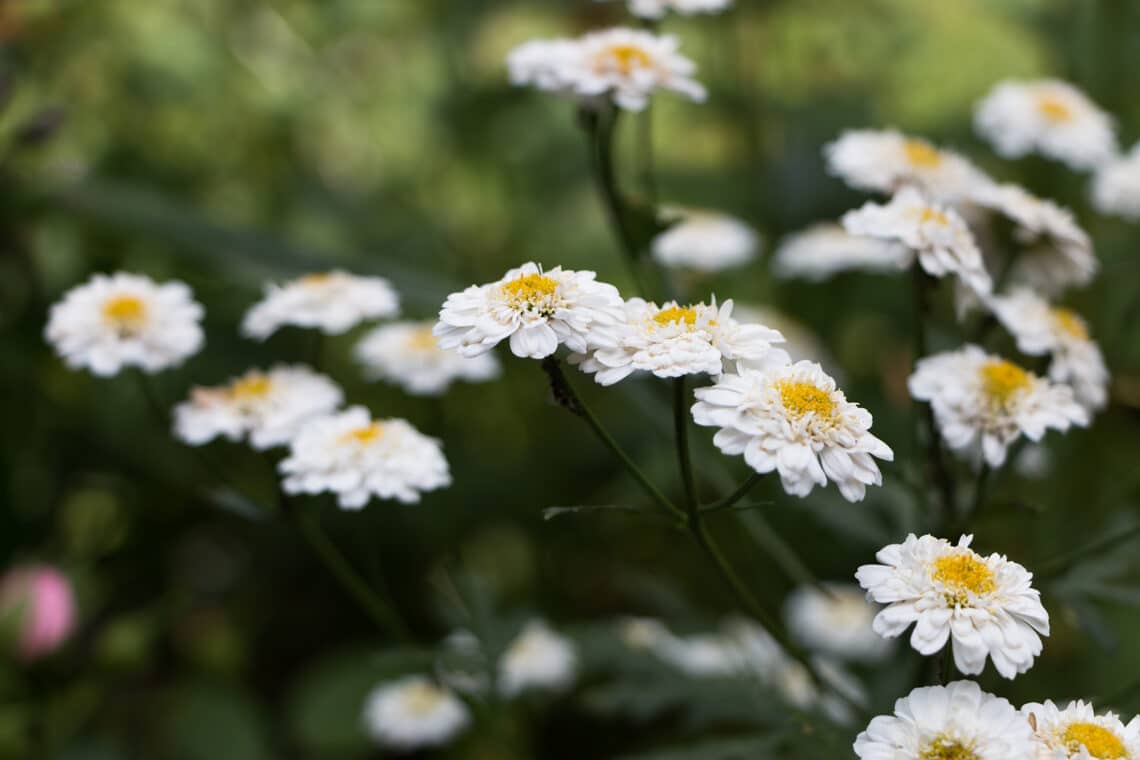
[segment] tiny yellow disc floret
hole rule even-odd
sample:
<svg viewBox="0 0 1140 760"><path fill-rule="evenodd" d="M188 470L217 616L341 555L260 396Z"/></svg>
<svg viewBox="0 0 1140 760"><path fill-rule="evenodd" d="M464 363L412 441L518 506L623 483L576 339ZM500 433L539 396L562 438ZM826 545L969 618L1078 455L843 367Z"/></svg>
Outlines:
<svg viewBox="0 0 1140 760"><path fill-rule="evenodd" d="M996 587L993 571L973 551L965 550L942 557L935 561L932 574L933 579L946 585L949 589L947 593L947 601L964 606L968 601L970 591L974 594L985 594L994 591Z"/></svg>
<svg viewBox="0 0 1140 760"><path fill-rule="evenodd" d="M927 207L922 210L920 218L920 222L924 223L933 222L941 225L945 225L949 224L949 219L946 214L933 208Z"/></svg>
<svg viewBox="0 0 1140 760"><path fill-rule="evenodd" d="M362 444L369 444L379 439L383 434L383 425L379 422L373 422L365 426L347 432L344 437L349 440Z"/></svg>
<svg viewBox="0 0 1140 760"><path fill-rule="evenodd" d="M1129 754L1120 738L1111 731L1094 723L1082 722L1076 722L1068 726L1064 732L1062 739L1070 753L1078 751L1082 744L1091 756L1100 760L1121 760L1129 758Z"/></svg>
<svg viewBox="0 0 1140 760"><path fill-rule="evenodd" d="M1066 122L1073 118L1073 112L1069 105L1058 98L1050 96L1044 96L1039 99L1037 104L1040 111L1049 121L1056 122Z"/></svg>
<svg viewBox="0 0 1140 760"><path fill-rule="evenodd" d="M136 324L144 318L146 313L146 306L142 300L136 296L130 295L118 295L105 302L103 306L103 314L106 319L121 326L128 326Z"/></svg>
<svg viewBox="0 0 1140 760"><path fill-rule="evenodd" d="M936 738L921 754L918 760L979 760L978 755L959 741L942 738Z"/></svg>
<svg viewBox="0 0 1140 760"><path fill-rule="evenodd" d="M520 276L503 284L503 289L514 299L531 303L553 295L557 292L558 282L545 274L533 273Z"/></svg>
<svg viewBox="0 0 1140 760"><path fill-rule="evenodd" d="M409 333L407 344L408 348L415 351L430 351L434 349L438 349L438 342L436 336L434 335L431 327L421 327L415 329Z"/></svg>
<svg viewBox="0 0 1140 760"><path fill-rule="evenodd" d="M1030 387L1032 383L1032 375L1017 365L1005 360L991 360L984 364L981 369L982 385L985 392L991 399L1003 405L1019 392Z"/></svg>
<svg viewBox="0 0 1140 760"><path fill-rule="evenodd" d="M1089 335L1087 327L1083 319L1072 310L1064 308L1054 308L1052 311L1053 316L1061 330L1073 337L1083 340L1089 340Z"/></svg>
<svg viewBox="0 0 1140 760"><path fill-rule="evenodd" d="M653 318L656 323L663 326L675 323L683 323L687 325L694 325L697 319L697 313L694 307L685 307L673 306L659 311Z"/></svg>
<svg viewBox="0 0 1140 760"><path fill-rule="evenodd" d="M606 51L608 59L612 60L621 73L628 75L636 68L648 68L652 66L652 59L642 48L629 44L619 44L611 47Z"/></svg>
<svg viewBox="0 0 1140 760"><path fill-rule="evenodd" d="M404 703L409 712L416 715L423 715L433 712L444 698L444 692L429 684L414 684L408 688L404 696Z"/></svg>
<svg viewBox="0 0 1140 760"><path fill-rule="evenodd" d="M233 398L239 400L248 400L265 397L269 392L272 386L272 382L268 376L259 372L252 372L236 380L230 387L230 393Z"/></svg>
<svg viewBox="0 0 1140 760"><path fill-rule="evenodd" d="M941 163L942 157L939 151L923 141L917 140L907 140L904 145L904 151L907 159L913 166L925 168L935 168Z"/></svg>
<svg viewBox="0 0 1140 760"><path fill-rule="evenodd" d="M777 382L776 387L780 394L783 406L793 415L798 418L810 414L815 414L816 418L829 420L834 417L836 409L830 393L808 382L786 381Z"/></svg>

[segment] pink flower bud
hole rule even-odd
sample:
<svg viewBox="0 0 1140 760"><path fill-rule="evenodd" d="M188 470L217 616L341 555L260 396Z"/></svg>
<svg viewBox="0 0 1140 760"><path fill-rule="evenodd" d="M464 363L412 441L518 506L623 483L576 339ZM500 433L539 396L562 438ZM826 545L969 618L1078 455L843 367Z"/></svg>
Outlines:
<svg viewBox="0 0 1140 760"><path fill-rule="evenodd" d="M0 580L0 620L18 615L18 636L16 648L21 659L31 661L52 653L70 636L76 624L76 606L71 584L67 577L57 569L48 565L26 565L12 568Z"/></svg>

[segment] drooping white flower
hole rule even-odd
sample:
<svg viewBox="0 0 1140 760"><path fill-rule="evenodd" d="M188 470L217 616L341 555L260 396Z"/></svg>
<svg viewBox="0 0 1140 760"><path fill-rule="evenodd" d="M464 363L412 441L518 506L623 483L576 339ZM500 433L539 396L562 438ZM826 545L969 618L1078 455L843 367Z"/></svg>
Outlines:
<svg viewBox="0 0 1140 760"><path fill-rule="evenodd" d="M1022 435L1034 442L1041 440L1048 428L1065 431L1072 425L1088 425L1088 414L1077 402L1070 387L1048 381L999 356L990 355L974 344L958 350L940 353L919 360L908 382L910 393L915 399L930 402L941 435L951 448L975 457L978 452L991 467L999 467L1004 463L1009 446Z"/></svg>
<svg viewBox="0 0 1140 760"><path fill-rule="evenodd" d="M68 291L61 300L52 306L44 335L70 368L84 368L99 376L111 376L128 367L137 367L150 374L179 365L201 348L205 340L200 324L203 314L202 306L194 301L190 288L181 282L156 283L144 276L121 272L110 275L97 274L87 282Z"/></svg>
<svg viewBox="0 0 1140 760"><path fill-rule="evenodd" d="M575 678L577 671L577 656L573 645L570 640L552 630L540 621L531 621L507 648L499 662L498 671L498 685L500 692L506 696L513 697L531 689L558 690L567 687Z"/></svg>
<svg viewBox="0 0 1140 760"><path fill-rule="evenodd" d="M920 266L929 274L938 277L954 274L978 294L988 294L992 289L992 280L985 267L982 255L967 225L958 213L950 207L929 201L911 186L898 192L887 205L867 203L859 209L847 212L841 221L848 233L902 243L915 252Z"/></svg>
<svg viewBox="0 0 1140 760"><path fill-rule="evenodd" d="M956 547L945 539L910 534L903 543L886 546L875 555L881 564L861 565L855 576L871 600L887 605L874 619L873 629L884 637L897 637L915 623L910 639L911 646L923 655L934 655L950 642L955 665L962 674L981 674L988 656L1001 676L1010 679L1028 670L1042 650L1041 635L1049 635L1049 617L1041 603L1039 592L1032 587L1032 574L1019 564L997 553L984 557L969 548L973 537L962 535Z"/></svg>
<svg viewBox="0 0 1140 760"><path fill-rule="evenodd" d="M316 419L304 426L291 442L290 453L278 466L284 478L281 486L288 494L332 492L337 495L339 505L345 509L361 509L373 496L408 503L418 502L423 492L448 486L451 482L448 465L439 442L420 433L404 419L373 420L365 407L355 406L343 412Z"/></svg>
<svg viewBox="0 0 1140 760"><path fill-rule="evenodd" d="M497 359L490 353L472 357L466 357L439 347L437 338L433 334L434 321L421 322L400 322L380 326L367 333L356 346L355 355L370 378L384 380L400 385L410 394L433 396L443 394L453 381L483 382L498 377L500 369Z"/></svg>
<svg viewBox="0 0 1140 760"><path fill-rule="evenodd" d="M343 393L335 382L303 365L289 366L279 365L267 371L252 370L224 385L212 387L194 387L188 400L176 406L174 412L174 432L176 437L190 445L202 445L218 437L237 441L248 435L251 447L261 450L288 444L304 425L315 418L332 412L343 402Z"/></svg>
<svg viewBox="0 0 1140 760"><path fill-rule="evenodd" d="M413 750L419 748L443 746L469 726L471 718L467 706L450 691L421 676L411 676L379 686L368 695L363 712L363 721L368 734L381 745L399 750Z"/></svg>
<svg viewBox="0 0 1140 760"><path fill-rule="evenodd" d="M866 485L881 485L881 474L873 458L893 461L893 451L882 441L870 433L872 415L850 401L818 364L802 361L761 371L742 368L739 374L723 374L714 385L697 389L692 414L697 424L719 428L713 442L725 455L743 455L747 464L759 473L778 472L786 493L802 497L808 495L815 486L825 486L830 479L849 502L864 499Z"/></svg>
<svg viewBox="0 0 1140 760"><path fill-rule="evenodd" d="M882 660L893 648L890 642L874 632L872 622L879 608L867 601L865 594L856 585L828 583L823 590L810 586L799 587L790 594L785 604L785 617L789 631L808 650L842 660L873 662Z"/></svg>
<svg viewBox="0 0 1140 760"><path fill-rule="evenodd" d="M1021 712L1032 727L1037 751L1031 760L1130 760L1140 757L1140 717L1134 717L1127 725L1112 711L1098 715L1091 704L1076 700L1063 709L1047 699L1044 703L1029 703L1022 706Z"/></svg>
<svg viewBox="0 0 1140 760"><path fill-rule="evenodd" d="M1005 81L998 83L976 107L974 121L976 130L992 144L997 153L1006 158L1018 158L1033 152L1061 161L1076 170L1089 170L1111 159L1117 149L1112 119L1082 92L1068 83L1058 80L1047 79L1030 81Z"/></svg>
<svg viewBox="0 0 1140 760"><path fill-rule="evenodd" d="M263 299L250 308L242 321L242 333L248 337L264 340L282 327L289 326L318 330L329 335L340 335L362 322L396 316L399 311L399 296L385 278L356 276L342 271L332 271L325 273L310 274L283 284L272 283L267 286Z"/></svg>
<svg viewBox="0 0 1140 760"><path fill-rule="evenodd" d="M975 682L962 680L945 685L916 688L895 703L893 715L876 716L854 742L854 753L862 760L1023 760L1034 758L1030 725L1006 699L983 692Z"/></svg>
<svg viewBox="0 0 1140 760"><path fill-rule="evenodd" d="M675 210L681 220L653 239L652 253L655 260L665 266L689 269L700 272L715 272L744 265L755 258L759 244L758 236L753 229L739 219L717 212L690 210Z"/></svg>
<svg viewBox="0 0 1140 760"><path fill-rule="evenodd" d="M660 19L671 11L681 15L708 14L720 13L732 6L734 0L628 0L628 6L630 13L641 18L652 19Z"/></svg>
<svg viewBox="0 0 1140 760"><path fill-rule="evenodd" d="M609 284L596 282L594 272L563 270L559 266L545 272L533 262L509 271L499 281L479 286L471 286L460 292L449 295L442 307L434 332L442 349L455 350L465 357L473 357L486 353L504 339L509 339L512 352L521 358L543 358L554 353L560 343L581 354L589 350L588 338L595 329L617 324L624 316L623 302L616 288Z"/></svg>
<svg viewBox="0 0 1140 760"><path fill-rule="evenodd" d="M1092 181L1091 198L1094 207L1101 213L1119 216L1132 221L1140 220L1140 143L1136 143L1127 155L1116 157L1099 167Z"/></svg>
<svg viewBox="0 0 1140 760"><path fill-rule="evenodd" d="M822 223L790 235L782 240L773 257L772 266L774 275L784 278L800 278L821 282L839 272L850 270L863 270L875 272L896 272L908 268L914 261L914 252L903 244L877 238L850 234L838 224Z"/></svg>

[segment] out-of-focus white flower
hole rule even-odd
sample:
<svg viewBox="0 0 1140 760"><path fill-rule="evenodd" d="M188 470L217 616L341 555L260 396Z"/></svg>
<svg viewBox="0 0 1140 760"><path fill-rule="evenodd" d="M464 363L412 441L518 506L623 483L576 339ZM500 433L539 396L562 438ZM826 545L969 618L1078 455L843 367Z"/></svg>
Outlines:
<svg viewBox="0 0 1140 760"><path fill-rule="evenodd" d="M448 465L438 440L423 435L407 422L400 419L372 420L366 408L359 406L309 422L292 440L289 455L278 467L284 476L282 487L288 494L332 492L337 495L339 505L345 509L361 509L373 496L408 503L418 502L423 492L448 486L451 482Z"/></svg>
<svg viewBox="0 0 1140 760"><path fill-rule="evenodd" d="M882 441L870 433L872 415L850 401L818 364L803 361L767 370L741 369L739 374L723 374L714 385L697 389L692 414L697 424L719 428L713 443L726 455L743 455L747 464L759 473L778 472L786 493L802 497L808 495L816 485L823 486L832 480L847 501L862 501L867 485L881 485L881 474L873 458L893 461L893 451Z"/></svg>
<svg viewBox="0 0 1140 760"><path fill-rule="evenodd" d="M838 224L822 223L785 237L773 255L772 266L775 276L786 278L801 278L820 282L845 270L863 270L875 272L898 272L913 264L914 252L903 244L876 238L850 234Z"/></svg>
<svg viewBox="0 0 1140 760"><path fill-rule="evenodd" d="M194 301L189 287L180 282L157 283L144 276L120 272L110 275L97 274L84 284L69 291L51 309L44 335L70 368L87 368L97 376L113 376L125 367L137 367L150 374L178 365L201 348L205 340L200 324L203 308Z"/></svg>
<svg viewBox="0 0 1140 760"><path fill-rule="evenodd" d="M579 63L579 43L570 39L536 39L522 43L510 51L507 60L509 79L513 86L531 86L543 91L572 94Z"/></svg>
<svg viewBox="0 0 1140 760"><path fill-rule="evenodd" d="M248 434L252 448L263 450L289 443L305 423L335 410L343 402L343 394L337 383L307 367L299 366L276 366L267 372L252 370L224 385L213 387L194 387L189 400L176 406L174 412L174 434L183 442L195 446L204 444L220 436L236 442Z"/></svg>
<svg viewBox="0 0 1140 760"><path fill-rule="evenodd" d="M807 649L842 660L873 662L882 660L893 648L890 642L872 631L872 622L879 608L867 601L865 595L857 586L850 584L827 584L824 590L810 586L798 587L788 598L785 604L785 615L789 632Z"/></svg>
<svg viewBox="0 0 1140 760"><path fill-rule="evenodd" d="M1137 143L1127 155L1117 157L1099 167L1092 181L1091 198L1094 207L1101 213L1121 216L1132 221L1140 220L1140 143Z"/></svg>
<svg viewBox="0 0 1140 760"><path fill-rule="evenodd" d="M917 400L930 402L941 435L951 448L975 456L979 450L986 463L995 468L1004 464L1008 447L1022 435L1035 442L1040 441L1049 428L1065 431L1072 425L1085 426L1089 420L1087 412L1078 404L1070 387L1045 380L1001 357L988 354L978 346L968 345L960 350L940 353L919 360L908 382L910 393Z"/></svg>
<svg viewBox="0 0 1140 760"><path fill-rule="evenodd" d="M555 632L540 621L532 621L507 648L499 662L498 673L498 688L506 696L511 697L532 689L555 690L567 687L575 678L577 671L577 657L573 644L565 637Z"/></svg>
<svg viewBox="0 0 1140 760"><path fill-rule="evenodd" d="M786 339L781 346L793 361L804 360L813 361L825 367L833 363L833 359L821 340L809 327L788 315L771 307L736 303L734 307L734 318L745 324L761 324L776 330Z"/></svg>
<svg viewBox="0 0 1140 760"><path fill-rule="evenodd" d="M625 303L625 320L611 329L599 330L591 338L599 346L587 355L577 355L570 357L584 372L595 374L595 380L602 385L611 385L640 370L665 378L704 373L716 376L738 365L756 367L788 363L786 352L771 346L784 340L777 331L761 325L740 323L732 317L733 301L727 300L718 308L715 302L682 306L670 301L661 306L634 297Z"/></svg>
<svg viewBox="0 0 1140 760"><path fill-rule="evenodd" d="M619 636L628 647L638 650L652 650L661 642L667 639L672 635L661 621L654 618L642 617L630 617L622 620L619 625Z"/></svg>
<svg viewBox="0 0 1140 760"><path fill-rule="evenodd" d="M681 15L708 14L719 13L731 7L734 0L628 0L628 6L630 13L639 17L649 19L660 19L671 11Z"/></svg>
<svg viewBox="0 0 1140 760"><path fill-rule="evenodd" d="M1024 717L1005 699L983 692L975 682L962 680L943 686L919 687L895 702L893 715L876 716L854 742L854 753L862 760L1028 760L1034 757L1031 729Z"/></svg>
<svg viewBox="0 0 1140 760"><path fill-rule="evenodd" d="M328 335L342 334L362 322L396 316L399 311L399 297L391 284L385 278L357 276L340 270L324 273L309 274L281 285L272 283L267 286L263 299L250 308L242 321L242 333L248 337L264 340L282 327L289 326L319 330Z"/></svg>
<svg viewBox="0 0 1140 760"><path fill-rule="evenodd" d="M362 338L355 348L356 359L364 366L369 377L395 383L411 394L433 396L443 394L454 380L481 382L497 378L500 370L498 360L490 353L472 357L466 357L439 347L437 338L433 334L434 321L393 323L375 328Z"/></svg>
<svg viewBox="0 0 1140 760"><path fill-rule="evenodd" d="M1040 593L1031 586L1032 576L1024 567L997 553L984 557L969 548L973 536L962 536L956 546L945 539L910 534L903 543L888 545L875 555L881 564L862 565L855 574L871 600L887 605L874 619L873 628L881 636L896 637L915 624L909 643L922 655L934 655L951 642L955 665L963 674L981 674L988 656L1001 676L1010 679L1028 670L1042 650L1041 635L1049 635L1049 617L1040 601Z"/></svg>
<svg viewBox="0 0 1140 760"><path fill-rule="evenodd" d="M717 212L683 209L674 211L680 220L655 238L652 244L652 253L655 260L664 266L690 269L701 272L715 272L744 265L754 259L759 245L759 240L754 230L739 219Z"/></svg>
<svg viewBox="0 0 1140 760"><path fill-rule="evenodd" d="M1037 753L1031 756L1033 760L1129 760L1140 757L1140 717L1135 717L1126 725L1112 711L1098 716L1091 704L1076 700L1063 709L1047 699L1044 703L1029 703L1022 706L1021 712L1033 729Z"/></svg>
<svg viewBox="0 0 1140 760"><path fill-rule="evenodd" d="M992 280L985 267L982 255L967 225L958 213L950 207L928 201L921 193L908 186L899 192L885 205L869 203L844 215L842 222L848 233L902 243L915 252L920 266L929 274L938 277L954 274L978 294L988 294L992 289Z"/></svg>
<svg viewBox="0 0 1140 760"><path fill-rule="evenodd" d="M509 338L511 351L521 358L543 358L554 353L560 343L581 354L589 350L589 336L600 327L615 325L624 318L624 304L615 286L596 281L594 272L563 270L559 266L545 272L533 262L509 271L498 282L477 286L473 285L460 292L449 295L444 304L433 332L439 339L439 348L457 351L467 358L486 353L503 340Z"/></svg>
<svg viewBox="0 0 1140 760"><path fill-rule="evenodd" d="M470 725L470 715L466 705L452 693L422 676L412 676L378 686L368 697L363 712L363 721L369 735L381 745L400 750L443 746Z"/></svg>
<svg viewBox="0 0 1140 760"><path fill-rule="evenodd" d="M1035 152L1063 162L1076 170L1088 170L1106 162L1116 153L1117 147L1111 118L1078 89L1063 81L1047 79L1031 81L1005 81L998 83L976 107L974 123L977 131L991 143L999 154L1006 158L1016 158Z"/></svg>

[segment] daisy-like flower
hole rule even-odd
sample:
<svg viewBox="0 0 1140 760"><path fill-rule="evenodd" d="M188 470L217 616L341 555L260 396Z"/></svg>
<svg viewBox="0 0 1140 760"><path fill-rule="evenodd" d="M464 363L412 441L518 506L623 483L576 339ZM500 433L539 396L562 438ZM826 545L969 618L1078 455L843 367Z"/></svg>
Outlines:
<svg viewBox="0 0 1140 760"><path fill-rule="evenodd" d="M451 482L448 465L438 440L423 435L403 419L372 420L365 407L356 406L342 412L317 419L304 426L291 442L289 456L279 464L285 492L290 494L331 492L337 494L339 505L345 509L361 509L373 496L415 504L424 492L448 486Z"/></svg>
<svg viewBox="0 0 1140 760"><path fill-rule="evenodd" d="M1113 712L1097 715L1092 705L1082 701L1074 701L1063 709L1047 699L1044 703L1030 703L1022 706L1021 711L1033 729L1037 751L1032 760L1131 760L1140 757L1140 717L1135 717L1127 725Z"/></svg>
<svg viewBox="0 0 1140 760"><path fill-rule="evenodd" d="M630 13L641 18L652 19L662 19L670 10L680 15L711 14L719 13L731 7L734 0L628 0L628 6Z"/></svg>
<svg viewBox="0 0 1140 760"><path fill-rule="evenodd" d="M124 368L135 366L150 374L179 365L201 348L205 340L200 324L204 310L193 298L191 290L181 282L156 283L145 276L119 272L111 275L97 274L86 283L67 292L62 300L52 306L45 332L46 337L69 367L87 369L99 376L113 376Z"/></svg>
<svg viewBox="0 0 1140 760"><path fill-rule="evenodd" d="M510 83L515 86L530 86L542 91L572 94L579 61L577 41L569 39L535 39L522 43L511 50L506 61Z"/></svg>
<svg viewBox="0 0 1140 760"><path fill-rule="evenodd" d="M1099 347L1091 338L1086 322L1072 309L1053 306L1029 289L1018 289L1006 296L992 298L990 306L993 312L1014 337L1019 351L1028 355L1053 355L1048 374L1051 380L1071 386L1078 402L1090 411L1102 408L1106 403L1109 374Z"/></svg>
<svg viewBox="0 0 1140 760"><path fill-rule="evenodd" d="M1091 191L1091 199L1094 206L1100 213L1120 216L1131 221L1140 220L1140 143L1137 143L1127 155L1116 157L1099 168L1093 179Z"/></svg>
<svg viewBox="0 0 1140 760"><path fill-rule="evenodd" d="M704 373L716 376L737 365L758 367L789 362L786 352L771 346L784 340L778 332L762 325L740 323L732 317L733 301L727 300L718 308L715 302L681 306L672 301L660 306L635 297L626 302L624 322L609 330L599 331L592 339L601 346L586 355L578 354L570 358L585 372L593 374L600 385L611 385L640 370L665 378Z"/></svg>
<svg viewBox="0 0 1140 760"><path fill-rule="evenodd" d="M652 253L655 260L664 266L682 268L703 272L715 272L744 265L755 258L759 245L758 235L747 224L731 216L716 212L692 210L675 210L680 220L653 240Z"/></svg>
<svg viewBox="0 0 1140 760"><path fill-rule="evenodd" d="M774 275L784 278L800 278L818 282L825 280L837 273L848 270L863 270L875 272L896 272L908 268L914 261L914 252L902 243L850 234L838 224L821 223L790 235L782 240L773 257L772 264Z"/></svg>
<svg viewBox="0 0 1140 760"><path fill-rule="evenodd" d="M695 390L697 402L691 409L697 425L719 427L713 442L725 455L743 455L746 463L759 473L778 472L785 492L802 497L807 496L815 486L825 486L829 480L836 484L844 498L852 502L864 499L866 485L881 485L881 474L873 458L893 461L893 451L870 432L872 414L851 402L817 363L802 361L761 371L742 368L739 374L723 374L714 385Z"/></svg>
<svg viewBox="0 0 1140 760"><path fill-rule="evenodd" d="M614 286L596 281L594 272L564 270L559 267L544 271L533 262L509 271L497 282L468 288L447 297L433 332L443 350L455 350L465 357L473 357L486 353L503 340L509 338L511 350L518 357L539 359L553 354L560 343L581 354L589 350L587 338L597 327L614 325L623 318L623 300Z"/></svg>
<svg viewBox="0 0 1140 760"><path fill-rule="evenodd" d="M943 686L919 687L896 701L893 715L876 716L854 742L854 753L863 760L1028 760L1034 757L1030 726L1014 706L1005 699L983 692L975 682L962 680Z"/></svg>
<svg viewBox="0 0 1140 760"><path fill-rule="evenodd" d="M1002 81L976 106L974 122L976 130L991 143L998 154L1006 158L1016 158L1035 152L1063 162L1075 170L1092 169L1112 158L1117 149L1112 119L1082 92L1066 82L1048 79L1031 81Z"/></svg>
<svg viewBox="0 0 1140 760"><path fill-rule="evenodd" d="M825 586L826 591L810 586L798 587L788 598L785 604L785 617L789 631L806 649L841 660L872 662L881 661L893 648L891 643L874 632L872 622L879 608L867 601L865 594L854 584L831 584Z"/></svg>
<svg viewBox="0 0 1140 760"><path fill-rule="evenodd" d="M493 354L465 357L439 347L437 338L433 334L434 322L401 322L380 326L369 332L356 346L355 355L370 378L383 380L402 386L409 394L435 396L443 394L453 381L483 382L498 377L500 369L498 361Z"/></svg>
<svg viewBox="0 0 1140 760"><path fill-rule="evenodd" d="M174 412L174 432L176 437L191 446L203 445L219 436L236 442L248 435L251 447L261 450L288 444L304 425L315 418L333 412L343 402L343 394L336 382L304 366L276 366L268 371L252 370L224 385L212 387L195 387L191 392L189 400L176 406Z"/></svg>
<svg viewBox="0 0 1140 760"><path fill-rule="evenodd" d="M733 310L734 318L743 323L753 323L762 324L778 331L786 339L781 346L793 361L805 359L816 362L826 367L834 362L822 340L811 328L787 314L767 306L736 303Z"/></svg>
<svg viewBox="0 0 1140 760"><path fill-rule="evenodd" d="M930 402L941 435L951 448L974 455L979 451L987 464L996 468L1004 464L1009 446L1022 435L1034 442L1040 441L1049 428L1065 432L1071 425L1086 426L1089 420L1087 413L1076 400L1070 387L1048 381L999 356L990 355L976 345L968 345L960 350L940 353L919 360L908 382L910 393L916 400Z"/></svg>
<svg viewBox="0 0 1140 760"><path fill-rule="evenodd" d="M1049 617L1040 601L1039 592L1031 586L1032 576L1023 566L996 553L985 557L969 548L973 536L962 535L956 547L945 539L910 534L903 543L888 545L875 555L881 564L861 565L855 576L870 600L887 605L874 619L873 628L879 635L894 638L915 624L909 643L922 655L934 655L951 642L955 665L963 674L981 674L988 657L1001 675L1009 680L1029 669L1042 650L1041 635L1049 635Z"/></svg>
<svg viewBox="0 0 1140 760"><path fill-rule="evenodd" d="M577 672L577 656L573 645L567 638L556 633L540 621L531 621L507 648L499 662L498 673L498 688L505 696L512 697L530 689L555 690L566 688L574 679Z"/></svg>
<svg viewBox="0 0 1140 760"><path fill-rule="evenodd" d="M988 294L992 289L992 280L985 267L982 255L966 223L957 212L947 206L929 201L914 188L908 187L898 192L887 205L867 203L859 209L847 212L841 221L848 233L902 243L915 252L920 266L931 275L941 277L951 274L957 275L966 285L979 294Z"/></svg>
<svg viewBox="0 0 1140 760"><path fill-rule="evenodd" d="M399 750L408 750L443 746L469 726L471 718L467 707L454 693L421 676L410 676L377 687L367 698L363 713L363 721L368 734L381 745Z"/></svg>
<svg viewBox="0 0 1140 760"><path fill-rule="evenodd" d="M264 297L247 312L242 323L242 333L248 337L264 340L285 325L318 329L329 335L342 334L362 322L396 316L399 311L399 297L391 284L385 278L356 276L342 271L333 271L326 273L309 274L281 285L271 284L267 286Z"/></svg>

